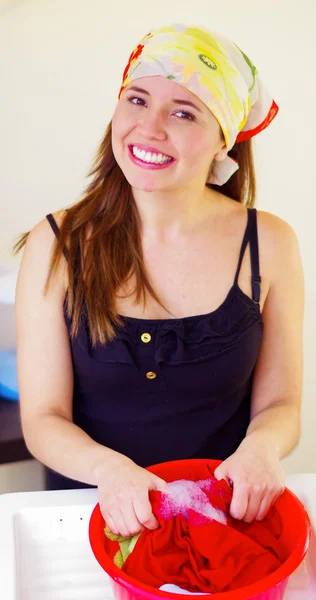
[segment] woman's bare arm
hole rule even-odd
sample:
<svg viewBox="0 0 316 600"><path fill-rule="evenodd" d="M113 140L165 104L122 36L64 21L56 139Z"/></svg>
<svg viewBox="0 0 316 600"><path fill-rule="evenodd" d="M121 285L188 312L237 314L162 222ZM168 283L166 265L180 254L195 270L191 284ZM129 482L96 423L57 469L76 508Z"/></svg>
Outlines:
<svg viewBox="0 0 316 600"><path fill-rule="evenodd" d="M304 282L302 264L296 234L288 224L280 219L267 213L259 213L259 219L266 230L270 226L270 242L271 280L270 287L263 311L264 330L261 350L255 371L252 390L251 421L247 434L248 438L257 439L274 449L279 458L286 456L297 444L300 436L300 418L303 374L303 328L304 306Z"/></svg>
<svg viewBox="0 0 316 600"><path fill-rule="evenodd" d="M54 237L48 222L44 220L33 229L27 241L18 277L16 297L17 347L18 375L22 426L27 446L32 454L46 465L68 477L94 485L97 481L96 470L102 465L123 456L98 444L72 422L73 371L68 333L63 314L63 305L66 287L66 261L63 259L49 289L48 293L44 296L44 288L48 272ZM62 218L62 214L56 214L57 221Z"/></svg>
<svg viewBox="0 0 316 600"><path fill-rule="evenodd" d="M296 235L287 223L268 213L258 213L260 254L263 265L263 272L269 280L269 290L263 311L264 330L262 343L253 379L251 410L251 420L246 436L235 453L220 465L216 471L217 478L224 477L233 483L234 491L230 509L232 516L250 522L255 518L260 520L265 517L270 507L284 489L284 475L280 460L293 449L299 440L303 366L303 342L302 338L304 307L304 293L303 270Z"/></svg>
<svg viewBox="0 0 316 600"><path fill-rule="evenodd" d="M47 295L43 295L53 244L53 234L46 219L40 223L30 234L25 249L18 279L16 299L18 373L22 426L27 446L32 454L47 466L69 478L97 486L101 511L112 532L124 535L139 533L144 527L155 529L158 523L152 511L148 495L148 489L164 489L165 482L153 474L138 466L127 457L95 442L72 421L73 387L73 371L68 331L64 320L63 305L66 288L66 262L61 264Z"/></svg>

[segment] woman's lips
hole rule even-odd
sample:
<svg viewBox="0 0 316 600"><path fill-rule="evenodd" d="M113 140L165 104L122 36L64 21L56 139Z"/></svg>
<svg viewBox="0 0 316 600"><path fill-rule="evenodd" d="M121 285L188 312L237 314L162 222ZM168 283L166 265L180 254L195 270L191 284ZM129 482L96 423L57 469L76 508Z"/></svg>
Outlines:
<svg viewBox="0 0 316 600"><path fill-rule="evenodd" d="M176 160L172 158L172 160L168 162L162 164L150 163L144 161L138 158L133 154L132 150L133 146L128 146L129 154L130 158L134 164L146 169L156 170L159 169L163 169L171 166L175 161Z"/></svg>

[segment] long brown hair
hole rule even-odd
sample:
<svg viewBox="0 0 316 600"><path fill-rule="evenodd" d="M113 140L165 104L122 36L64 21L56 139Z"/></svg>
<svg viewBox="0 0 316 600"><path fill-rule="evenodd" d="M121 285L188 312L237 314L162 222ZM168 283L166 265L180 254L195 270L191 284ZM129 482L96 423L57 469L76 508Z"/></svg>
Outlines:
<svg viewBox="0 0 316 600"><path fill-rule="evenodd" d="M86 312L92 345L103 344L113 339L115 335L115 326L123 323L116 309L116 294L133 274L135 278L135 301L145 303L147 294L151 295L159 304L163 305L152 286L144 265L141 240L141 222L130 186L114 157L112 149L110 123L97 153L92 169L88 176L93 178L87 187L81 200L68 208L61 224L59 236L56 238L45 288L46 294L66 247L68 256L68 273L67 312L72 321L70 335L77 336L84 308ZM249 207L254 206L256 189L253 156L251 139L235 145L228 154L239 162L239 169L224 186L209 185L210 187ZM19 252L26 243L29 232L19 238L13 249L15 253Z"/></svg>

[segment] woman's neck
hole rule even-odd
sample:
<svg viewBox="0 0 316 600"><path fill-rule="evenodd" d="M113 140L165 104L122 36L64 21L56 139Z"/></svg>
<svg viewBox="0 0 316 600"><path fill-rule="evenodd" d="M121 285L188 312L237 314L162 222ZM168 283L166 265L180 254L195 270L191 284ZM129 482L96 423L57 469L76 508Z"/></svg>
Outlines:
<svg viewBox="0 0 316 600"><path fill-rule="evenodd" d="M186 190L165 192L148 192L141 190L132 189L136 205L138 209L142 224L143 230L147 235L153 236L159 238L169 238L188 233L196 229L199 225L211 211L217 212L216 208L218 204L219 194L205 186L202 190L195 190L190 193Z"/></svg>

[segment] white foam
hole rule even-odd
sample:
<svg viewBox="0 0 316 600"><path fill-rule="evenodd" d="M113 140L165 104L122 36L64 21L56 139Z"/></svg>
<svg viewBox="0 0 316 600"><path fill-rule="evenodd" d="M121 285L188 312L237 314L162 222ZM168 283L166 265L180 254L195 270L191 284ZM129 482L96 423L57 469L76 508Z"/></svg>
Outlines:
<svg viewBox="0 0 316 600"><path fill-rule="evenodd" d="M166 488L164 492L163 505L161 511L162 518L168 519L178 514L181 514L187 517L187 511L190 509L211 520L214 520L223 524L227 524L227 519L225 513L212 505L207 495L203 490L211 490L213 483L211 479L195 482L182 479L167 484Z"/></svg>

